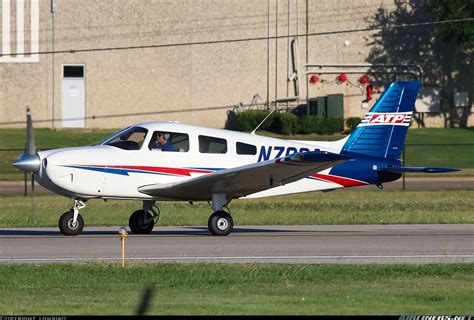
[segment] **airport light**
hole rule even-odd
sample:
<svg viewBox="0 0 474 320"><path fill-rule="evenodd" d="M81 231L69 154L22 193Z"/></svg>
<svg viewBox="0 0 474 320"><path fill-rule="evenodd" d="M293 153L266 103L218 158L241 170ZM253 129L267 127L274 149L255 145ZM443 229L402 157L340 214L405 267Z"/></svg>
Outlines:
<svg viewBox="0 0 474 320"><path fill-rule="evenodd" d="M122 267L126 266L125 265L125 239L128 235L127 229L125 227L121 227L119 230L119 235L121 239L122 247Z"/></svg>

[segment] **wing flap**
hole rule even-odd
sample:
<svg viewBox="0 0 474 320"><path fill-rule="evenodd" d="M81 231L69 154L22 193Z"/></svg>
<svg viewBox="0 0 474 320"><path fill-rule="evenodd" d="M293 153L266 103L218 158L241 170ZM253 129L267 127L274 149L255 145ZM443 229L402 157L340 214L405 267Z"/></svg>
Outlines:
<svg viewBox="0 0 474 320"><path fill-rule="evenodd" d="M349 158L334 153L315 151L310 152L296 153L286 157L270 160L218 171L202 176L197 177L174 183L146 185L138 188L138 191L150 195L162 198L185 200L211 200L214 193L222 193L226 194L227 198L237 198L296 181L314 173L324 170L342 162L349 160Z"/></svg>

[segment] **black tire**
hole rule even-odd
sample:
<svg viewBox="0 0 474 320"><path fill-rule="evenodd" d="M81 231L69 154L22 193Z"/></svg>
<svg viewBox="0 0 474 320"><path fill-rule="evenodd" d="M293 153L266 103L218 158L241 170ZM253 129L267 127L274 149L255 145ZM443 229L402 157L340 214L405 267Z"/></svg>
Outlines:
<svg viewBox="0 0 474 320"><path fill-rule="evenodd" d="M213 235L218 236L226 236L232 232L233 228L233 221L232 216L228 213L224 211L215 211L210 217L208 221L208 226L209 230Z"/></svg>
<svg viewBox="0 0 474 320"><path fill-rule="evenodd" d="M148 214L147 218L151 218L152 217L151 213L147 212L143 210L136 210L130 217L129 222L129 226L132 233L137 234L149 234L153 230L154 224L155 223L153 219L147 224L144 223L144 219Z"/></svg>
<svg viewBox="0 0 474 320"><path fill-rule="evenodd" d="M62 233L67 236L75 236L81 233L84 227L84 221L81 215L79 214L78 214L75 226L73 223L74 212L71 210L66 212L60 217L59 222L59 228Z"/></svg>

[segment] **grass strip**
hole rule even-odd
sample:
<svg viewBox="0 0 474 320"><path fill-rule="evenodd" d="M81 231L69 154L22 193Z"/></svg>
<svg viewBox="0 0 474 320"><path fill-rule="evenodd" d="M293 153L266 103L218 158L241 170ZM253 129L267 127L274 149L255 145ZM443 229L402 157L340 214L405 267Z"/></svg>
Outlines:
<svg viewBox="0 0 474 320"><path fill-rule="evenodd" d="M474 223L474 199L472 190L436 190L424 191L368 190L349 189L326 193L316 192L258 199L235 200L230 205L235 225L291 225L318 224L322 225L333 224L441 224ZM56 227L61 214L71 207L71 200L55 195L41 194L26 198L19 195L0 195L0 227ZM110 200L106 202L99 200L90 200L82 211L86 226L110 226L127 225L129 217L133 211L141 208L141 201ZM161 218L156 227L165 226L206 225L212 210L208 204L202 202L191 205L186 202L160 202Z"/></svg>
<svg viewBox="0 0 474 320"><path fill-rule="evenodd" d="M312 314L327 315L372 315L433 314L452 315L473 314L472 297L474 293L474 266L469 264L413 265L253 265L197 264L128 264L123 270L118 264L90 264L0 265L0 313L4 315L41 314L70 315L130 315L135 313L144 289L149 287L153 292L148 315L308 315Z"/></svg>

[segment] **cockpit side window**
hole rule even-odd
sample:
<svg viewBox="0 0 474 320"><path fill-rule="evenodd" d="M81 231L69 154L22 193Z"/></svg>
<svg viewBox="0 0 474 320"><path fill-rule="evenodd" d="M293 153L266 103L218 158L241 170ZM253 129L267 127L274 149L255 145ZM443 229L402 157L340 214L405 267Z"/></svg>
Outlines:
<svg viewBox="0 0 474 320"><path fill-rule="evenodd" d="M155 131L151 138L148 146L150 150L155 151L155 150L173 152L189 152L189 138L188 134L172 132L164 131Z"/></svg>
<svg viewBox="0 0 474 320"><path fill-rule="evenodd" d="M140 127L132 127L122 132L120 135L114 137L107 141L107 139L103 145L108 145L116 147L121 149L128 150L139 150L144 142L148 130L144 128Z"/></svg>

